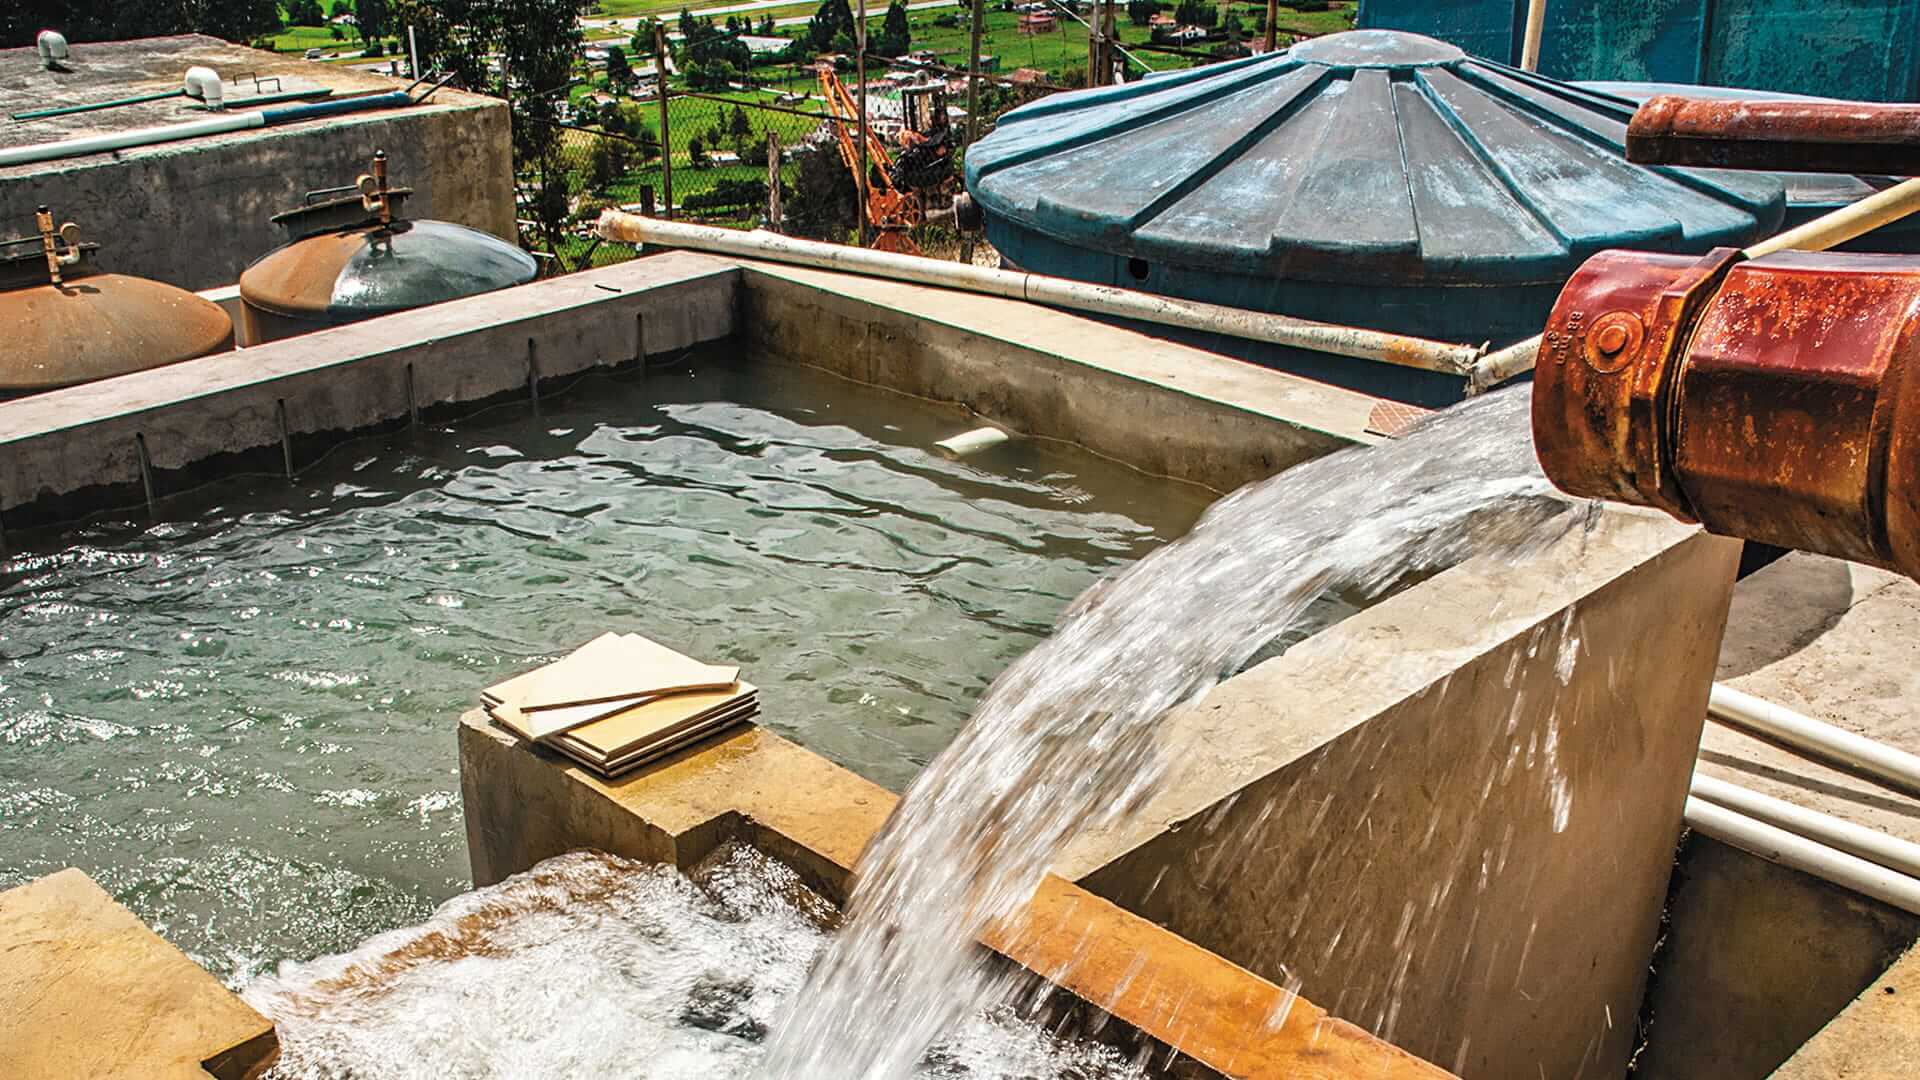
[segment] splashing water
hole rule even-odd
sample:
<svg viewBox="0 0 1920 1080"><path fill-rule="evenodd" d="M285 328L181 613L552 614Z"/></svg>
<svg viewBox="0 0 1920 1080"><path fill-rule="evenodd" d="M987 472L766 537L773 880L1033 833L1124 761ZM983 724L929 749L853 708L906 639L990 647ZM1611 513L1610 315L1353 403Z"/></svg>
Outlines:
<svg viewBox="0 0 1920 1080"><path fill-rule="evenodd" d="M561 854L501 883L450 899L423 925L379 935L347 954L287 965L247 987L245 998L276 1022L282 1052L266 1080L340 1080L354 1076L404 1080L626 1076L660 1080L740 1080L751 1075L765 1048L761 1039L782 998L799 984L835 913L790 868L745 845L728 844L685 875L672 866L641 863L595 852ZM1115 1047L1086 1039L1060 1038L1032 1020L1000 1009L967 1017L915 1073L917 1080L1146 1080L1147 1074Z"/></svg>
<svg viewBox="0 0 1920 1080"><path fill-rule="evenodd" d="M1017 661L989 687L961 735L917 779L863 856L845 927L817 962L776 1030L763 1075L784 1080L892 1080L909 1075L938 1034L1004 989L973 943L984 930L1021 907L1071 836L1111 824L1148 800L1168 770L1154 729L1165 711L1205 693L1298 619L1315 598L1334 589L1374 595L1410 574L1441 568L1482 552L1515 553L1547 544L1588 516L1554 492L1535 462L1529 427L1530 388L1521 386L1447 409L1398 441L1320 458L1226 496L1183 538L1092 589L1068 611L1052 637Z"/></svg>

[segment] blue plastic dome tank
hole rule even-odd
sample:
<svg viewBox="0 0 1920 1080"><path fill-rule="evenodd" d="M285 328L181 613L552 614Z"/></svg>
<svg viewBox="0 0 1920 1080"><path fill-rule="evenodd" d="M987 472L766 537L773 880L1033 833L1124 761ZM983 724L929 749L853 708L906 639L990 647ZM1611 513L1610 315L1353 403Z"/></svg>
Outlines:
<svg viewBox="0 0 1920 1080"><path fill-rule="evenodd" d="M1010 112L966 156L966 185L985 213L987 236L1007 260L1027 270L1197 300L1463 343L1503 345L1538 333L1564 281L1593 252L1616 246L1691 253L1748 242L1779 227L1785 209L1783 182L1769 174L1635 166L1622 156L1627 117L1621 101L1467 55L1440 40L1391 31L1355 31L1309 40L1282 52L1041 100ZM1462 395L1460 378L1386 364L1214 339L1217 350L1365 391L1437 406Z"/></svg>

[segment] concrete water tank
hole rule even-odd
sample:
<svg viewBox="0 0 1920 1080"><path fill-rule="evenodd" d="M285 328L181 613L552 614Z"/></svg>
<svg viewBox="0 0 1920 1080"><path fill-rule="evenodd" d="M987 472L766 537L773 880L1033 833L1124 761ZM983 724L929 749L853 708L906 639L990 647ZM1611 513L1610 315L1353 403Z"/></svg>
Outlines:
<svg viewBox="0 0 1920 1080"><path fill-rule="evenodd" d="M985 213L987 236L1006 258L1023 269L1193 299L1463 343L1504 345L1538 333L1562 284L1589 255L1608 246L1691 252L1750 241L1779 227L1785 208L1784 187L1775 175L1635 166L1622 156L1628 111L1618 100L1474 57L1438 40L1391 31L1354 31L1305 41L1289 50L1110 87L1052 96L1015 110L966 155L966 185ZM1223 351L1374 393L1436 405L1460 397L1462 380L1445 374L1225 341Z"/></svg>
<svg viewBox="0 0 1920 1080"><path fill-rule="evenodd" d="M239 279L244 339L250 345L524 283L537 276L535 259L514 245L485 232L449 222L405 219L399 212L411 189L389 187L385 155L376 153L372 171L348 187L310 193L307 204L273 217L289 235L288 242L251 262Z"/></svg>
<svg viewBox="0 0 1920 1080"><path fill-rule="evenodd" d="M0 347L0 398L59 388L139 371L228 350L233 344L232 322L219 306L181 289L148 279L102 271L94 262L99 245L83 241L76 223L54 227L51 211L39 209L37 234L0 241L0 325L7 339Z"/></svg>

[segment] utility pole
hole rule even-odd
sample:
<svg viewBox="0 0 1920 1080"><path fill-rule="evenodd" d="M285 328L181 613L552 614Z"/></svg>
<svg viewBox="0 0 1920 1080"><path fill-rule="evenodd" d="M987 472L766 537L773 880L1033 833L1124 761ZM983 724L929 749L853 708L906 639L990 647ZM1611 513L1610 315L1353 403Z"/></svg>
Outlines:
<svg viewBox="0 0 1920 1080"><path fill-rule="evenodd" d="M1105 63L1105 56L1103 24L1099 0L1093 0L1089 13L1092 17L1089 24L1088 59L1087 69L1089 86L1096 87L1104 85L1103 70Z"/></svg>
<svg viewBox="0 0 1920 1080"><path fill-rule="evenodd" d="M674 219L674 205L671 172L672 147L669 126L667 41L663 23L655 22L655 55L656 93L659 109L662 180L662 191L664 199L664 217L669 220Z"/></svg>
<svg viewBox="0 0 1920 1080"><path fill-rule="evenodd" d="M972 0L970 19L970 34L971 38L968 89L967 119L968 123L965 145L969 146L979 137L979 86L981 61L982 27L984 20L984 0Z"/></svg>
<svg viewBox="0 0 1920 1080"><path fill-rule="evenodd" d="M856 65L859 151L859 173L857 180L859 207L858 235L860 246L865 247L870 241L868 213L869 199L869 164L867 90L865 75L865 59L867 48L867 10L865 0L859 0L856 24Z"/></svg>

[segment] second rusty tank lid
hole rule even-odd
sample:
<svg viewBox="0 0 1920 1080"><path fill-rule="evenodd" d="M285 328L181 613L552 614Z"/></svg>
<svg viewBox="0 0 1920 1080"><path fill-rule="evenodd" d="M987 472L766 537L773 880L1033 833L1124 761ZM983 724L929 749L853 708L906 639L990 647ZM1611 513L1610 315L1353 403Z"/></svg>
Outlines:
<svg viewBox="0 0 1920 1080"><path fill-rule="evenodd" d="M536 260L516 246L490 234L458 224L431 220L417 220L324 233L287 243L249 264L239 280L241 298L249 305L283 315L328 321L349 321L464 297L531 281L537 274Z"/></svg>

